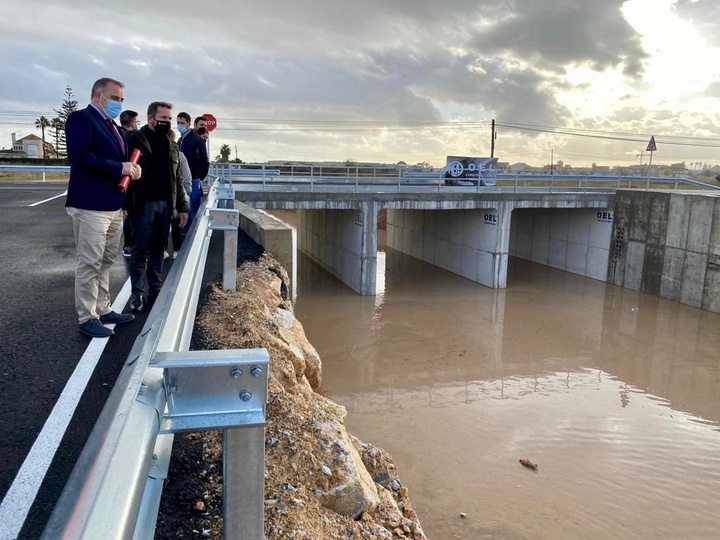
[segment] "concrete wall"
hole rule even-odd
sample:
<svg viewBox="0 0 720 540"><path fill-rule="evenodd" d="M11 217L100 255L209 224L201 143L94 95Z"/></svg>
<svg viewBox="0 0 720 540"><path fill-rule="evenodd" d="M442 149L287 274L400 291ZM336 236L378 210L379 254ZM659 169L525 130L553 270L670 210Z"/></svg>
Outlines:
<svg viewBox="0 0 720 540"><path fill-rule="evenodd" d="M451 210L401 210L387 209L387 246L487 286L495 288L506 288L509 229L511 207L505 203L499 203L497 209Z"/></svg>
<svg viewBox="0 0 720 540"><path fill-rule="evenodd" d="M340 279L358 293L365 295L374 295L376 291L377 245L377 206L372 203L363 204L360 210L318 210L298 211L298 248L324 269Z"/></svg>
<svg viewBox="0 0 720 540"><path fill-rule="evenodd" d="M612 230L612 209L588 209L516 209L512 213L510 236L510 255L603 281L607 279L608 260Z"/></svg>
<svg viewBox="0 0 720 540"><path fill-rule="evenodd" d="M239 228L243 231L268 252L272 254L275 258L287 271L291 280L290 287L293 298L296 292L295 288L297 273L296 248L297 242L295 232L291 227L275 217L263 211L252 208L238 201L235 201L235 208L239 210Z"/></svg>
<svg viewBox="0 0 720 540"><path fill-rule="evenodd" d="M620 190L616 193L612 252L608 267L608 282L714 312L720 312L720 197L715 194L684 192L675 193Z"/></svg>
<svg viewBox="0 0 720 540"><path fill-rule="evenodd" d="M240 228L257 243L274 256L290 274L294 265L296 241L292 227L271 215L261 210L257 210L237 201L234 206L239 210Z"/></svg>

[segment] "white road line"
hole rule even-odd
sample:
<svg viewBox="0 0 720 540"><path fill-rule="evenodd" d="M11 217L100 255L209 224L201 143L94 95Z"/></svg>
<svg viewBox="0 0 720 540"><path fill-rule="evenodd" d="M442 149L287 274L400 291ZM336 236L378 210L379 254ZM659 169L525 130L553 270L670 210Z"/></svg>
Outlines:
<svg viewBox="0 0 720 540"><path fill-rule="evenodd" d="M28 207L33 207L53 200L64 196L68 194L66 189L64 192L60 194L50 198L37 202L28 205Z"/></svg>
<svg viewBox="0 0 720 540"><path fill-rule="evenodd" d="M0 506L0 540L13 540L17 537L25 521L54 456L81 397L107 343L110 338L93 338L77 365L52 411L21 467ZM112 306L115 311L121 312L130 297L131 285L128 278Z"/></svg>

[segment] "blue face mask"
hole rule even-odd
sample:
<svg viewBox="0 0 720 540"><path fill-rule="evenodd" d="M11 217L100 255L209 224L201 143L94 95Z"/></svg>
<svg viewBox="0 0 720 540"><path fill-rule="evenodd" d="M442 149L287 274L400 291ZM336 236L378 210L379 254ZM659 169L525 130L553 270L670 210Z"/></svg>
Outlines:
<svg viewBox="0 0 720 540"><path fill-rule="evenodd" d="M105 113L111 118L114 119L118 117L122 111L122 102L110 100L106 98L107 104L104 109Z"/></svg>
<svg viewBox="0 0 720 540"><path fill-rule="evenodd" d="M177 128L180 133L183 134L187 132L187 126L183 125L177 125Z"/></svg>

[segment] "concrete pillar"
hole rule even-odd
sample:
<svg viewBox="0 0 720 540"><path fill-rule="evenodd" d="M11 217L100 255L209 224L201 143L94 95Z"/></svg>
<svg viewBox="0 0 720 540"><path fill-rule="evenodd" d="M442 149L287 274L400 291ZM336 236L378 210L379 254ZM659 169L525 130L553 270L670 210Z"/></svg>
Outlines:
<svg viewBox="0 0 720 540"><path fill-rule="evenodd" d="M361 202L358 210L311 210L298 212L298 248L324 269L342 281L361 295L376 295L377 247L377 219L378 203L373 201Z"/></svg>

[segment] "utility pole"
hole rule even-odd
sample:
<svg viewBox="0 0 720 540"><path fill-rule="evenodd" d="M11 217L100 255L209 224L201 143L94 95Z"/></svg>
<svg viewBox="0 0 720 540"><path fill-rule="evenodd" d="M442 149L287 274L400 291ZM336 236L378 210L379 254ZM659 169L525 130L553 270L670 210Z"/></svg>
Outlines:
<svg viewBox="0 0 720 540"><path fill-rule="evenodd" d="M550 173L553 174L554 170L554 148L551 148L551 156L550 169Z"/></svg>
<svg viewBox="0 0 720 540"><path fill-rule="evenodd" d="M495 143L495 141L497 134L495 130L495 119L492 119L491 126L491 149L490 158L494 157Z"/></svg>
<svg viewBox="0 0 720 540"><path fill-rule="evenodd" d="M642 150L640 154L636 154L636 157L640 157L640 165L642 168L643 157L644 153Z"/></svg>

